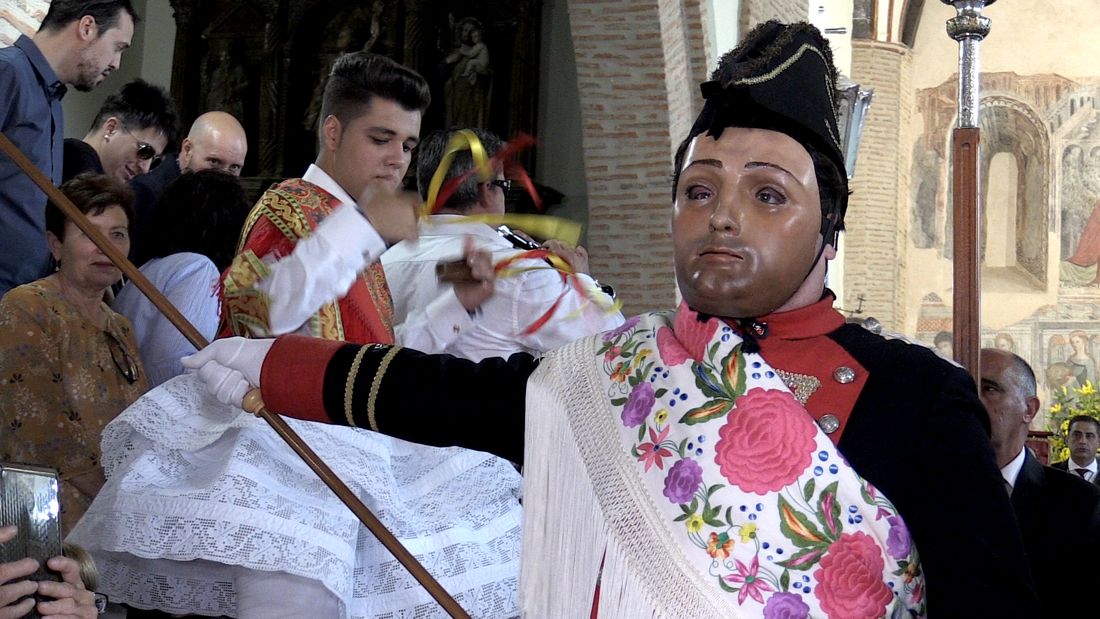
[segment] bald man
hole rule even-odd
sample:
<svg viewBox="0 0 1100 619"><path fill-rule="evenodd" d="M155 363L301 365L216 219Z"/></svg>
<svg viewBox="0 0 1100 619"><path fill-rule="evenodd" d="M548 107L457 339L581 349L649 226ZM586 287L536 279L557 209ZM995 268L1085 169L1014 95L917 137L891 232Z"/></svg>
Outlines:
<svg viewBox="0 0 1100 619"><path fill-rule="evenodd" d="M148 240L150 236L146 231L152 220L153 209L165 187L182 173L216 169L238 177L244 165L248 146L244 128L235 117L223 111L212 111L200 115L193 123L186 138L182 141L179 156L166 156L160 165L148 173L135 178L130 184L135 193L134 209L135 220L131 259L139 268L149 257Z"/></svg>
<svg viewBox="0 0 1100 619"><path fill-rule="evenodd" d="M1072 474L1042 465L1025 446L1030 424L1040 407L1034 374L1027 362L1010 351L986 348L980 352L980 398L988 413L991 425L991 440L1020 528L1045 617L1074 616L1074 604L1079 601L1071 592L1093 586L1096 556L1100 556L1100 489Z"/></svg>

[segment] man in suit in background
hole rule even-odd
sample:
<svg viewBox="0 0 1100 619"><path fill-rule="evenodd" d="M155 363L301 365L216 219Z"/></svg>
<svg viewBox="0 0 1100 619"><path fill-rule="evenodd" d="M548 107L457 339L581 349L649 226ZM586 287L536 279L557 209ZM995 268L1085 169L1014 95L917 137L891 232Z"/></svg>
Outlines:
<svg viewBox="0 0 1100 619"><path fill-rule="evenodd" d="M1069 616L1076 601L1065 592L1093 583L1095 558L1100 550L1100 489L1084 482L1075 475L1042 465L1025 446L1029 425L1039 409L1034 373L1026 361L1010 351L982 348L980 359L981 375L979 395L990 417L993 447L1020 526L1035 583L1047 617ZM1079 423L1094 433L1096 427Z"/></svg>
<svg viewBox="0 0 1100 619"><path fill-rule="evenodd" d="M1087 415L1076 415L1069 420L1066 442L1072 454L1069 459L1053 464L1055 468L1069 471L1096 485L1100 485L1100 476L1098 472L1097 451L1100 446L1100 422Z"/></svg>

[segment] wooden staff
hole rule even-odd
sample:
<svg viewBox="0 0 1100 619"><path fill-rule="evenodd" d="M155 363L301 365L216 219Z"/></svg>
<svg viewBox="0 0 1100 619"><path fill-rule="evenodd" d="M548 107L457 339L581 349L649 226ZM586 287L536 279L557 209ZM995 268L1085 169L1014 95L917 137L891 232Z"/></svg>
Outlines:
<svg viewBox="0 0 1100 619"><path fill-rule="evenodd" d="M262 401L259 389L254 389L245 396L244 408L266 421L355 515L451 616L457 619L470 619L463 609L369 509L281 417L268 411ZM163 315L199 350L209 344L200 333L171 303L114 245L110 243L87 218L4 134L0 132L0 148L47 196L146 296Z"/></svg>
<svg viewBox="0 0 1100 619"><path fill-rule="evenodd" d="M979 248L981 228L978 161L980 140L979 121L980 100L979 45L990 30L991 20L981 15L982 8L996 0L941 0L946 4L954 6L958 15L947 21L947 32L959 45L958 120L952 138L953 192L953 352L955 360L968 370L976 381L980 381L980 306L981 280Z"/></svg>

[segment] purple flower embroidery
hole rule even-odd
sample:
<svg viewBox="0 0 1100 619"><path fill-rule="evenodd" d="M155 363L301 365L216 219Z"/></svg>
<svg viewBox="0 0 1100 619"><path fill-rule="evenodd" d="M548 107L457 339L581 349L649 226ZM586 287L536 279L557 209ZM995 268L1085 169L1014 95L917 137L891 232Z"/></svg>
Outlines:
<svg viewBox="0 0 1100 619"><path fill-rule="evenodd" d="M630 427L636 427L642 424L646 419L655 403L655 393L652 384L648 382L643 382L634 389L629 395L626 403L621 414L621 418L625 426Z"/></svg>
<svg viewBox="0 0 1100 619"><path fill-rule="evenodd" d="M906 526L899 516L894 515L887 518L887 521L890 525L887 542L887 552L894 559L899 560L908 557L911 551L911 538Z"/></svg>
<svg viewBox="0 0 1100 619"><path fill-rule="evenodd" d="M665 480L663 494L674 504L688 503L702 482L702 469L697 462L689 458L686 458L677 462L670 468Z"/></svg>
<svg viewBox="0 0 1100 619"><path fill-rule="evenodd" d="M793 593L781 592L770 597L764 609L764 619L806 619L809 615L809 609L808 605L804 603L799 595Z"/></svg>
<svg viewBox="0 0 1100 619"><path fill-rule="evenodd" d="M641 317L636 315L626 320L623 324L618 327L603 334L602 339L605 341L609 341L618 337L625 333L636 326Z"/></svg>

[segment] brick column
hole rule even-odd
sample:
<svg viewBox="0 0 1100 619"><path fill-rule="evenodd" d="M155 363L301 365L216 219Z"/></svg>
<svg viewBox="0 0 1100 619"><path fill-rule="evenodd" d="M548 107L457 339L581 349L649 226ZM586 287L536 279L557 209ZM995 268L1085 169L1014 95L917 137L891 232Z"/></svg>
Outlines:
<svg viewBox="0 0 1100 619"><path fill-rule="evenodd" d="M871 87L875 92L863 134L847 217L849 231L845 240L845 295L841 307L853 308L858 305L857 297L863 294L865 315L878 318L887 329L901 331L905 328L906 266L909 224L909 186L913 140L911 122L914 112L914 99L912 89L912 52L907 46L856 38L852 43L852 79L866 88Z"/></svg>
<svg viewBox="0 0 1100 619"><path fill-rule="evenodd" d="M670 307L676 300L670 232L671 164L674 151L687 132L699 106L698 85L705 73L706 46L701 0L570 0L568 5L575 53L584 137L583 149L590 210L588 239L593 275L617 287L627 315L652 309Z"/></svg>
<svg viewBox="0 0 1100 619"><path fill-rule="evenodd" d="M807 21L809 12L809 0L742 0L741 7L740 33L746 33L753 27L770 19L774 19L784 22Z"/></svg>

